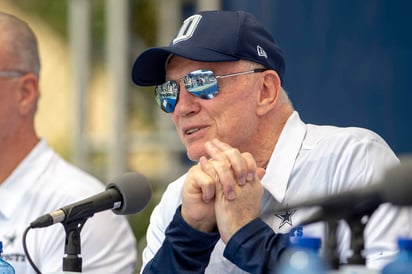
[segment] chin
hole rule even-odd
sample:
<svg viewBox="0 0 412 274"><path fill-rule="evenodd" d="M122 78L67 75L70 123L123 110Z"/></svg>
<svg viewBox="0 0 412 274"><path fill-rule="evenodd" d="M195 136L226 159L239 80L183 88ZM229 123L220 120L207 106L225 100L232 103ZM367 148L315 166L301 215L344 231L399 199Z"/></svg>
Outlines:
<svg viewBox="0 0 412 274"><path fill-rule="evenodd" d="M198 162L201 156L202 155L195 154L187 153L188 158L192 161L194 162Z"/></svg>
<svg viewBox="0 0 412 274"><path fill-rule="evenodd" d="M198 162L201 156L204 156L209 157L205 154L204 150L199 150L195 149L187 148L187 157L192 161Z"/></svg>
<svg viewBox="0 0 412 274"><path fill-rule="evenodd" d="M205 150L205 141L203 140L198 140L195 142L189 143L185 143L187 157L192 161L198 162L202 155L208 158L209 158Z"/></svg>

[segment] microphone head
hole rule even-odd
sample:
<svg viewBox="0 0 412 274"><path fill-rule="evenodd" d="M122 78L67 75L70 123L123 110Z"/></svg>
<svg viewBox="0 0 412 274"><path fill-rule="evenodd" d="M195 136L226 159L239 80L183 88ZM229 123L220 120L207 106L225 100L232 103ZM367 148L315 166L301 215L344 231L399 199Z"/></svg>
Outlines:
<svg viewBox="0 0 412 274"><path fill-rule="evenodd" d="M146 178L142 175L138 173L134 172L127 172L115 178L112 182L107 185L106 189L113 188L117 189L120 193L122 197L122 202L119 208L111 209L116 214L122 215L135 214L139 212L145 208L151 200L152 192L151 186Z"/></svg>
<svg viewBox="0 0 412 274"><path fill-rule="evenodd" d="M391 203L396 206L412 206L412 157L401 159L401 164L394 167L388 170L385 174L382 186L381 194L386 202Z"/></svg>

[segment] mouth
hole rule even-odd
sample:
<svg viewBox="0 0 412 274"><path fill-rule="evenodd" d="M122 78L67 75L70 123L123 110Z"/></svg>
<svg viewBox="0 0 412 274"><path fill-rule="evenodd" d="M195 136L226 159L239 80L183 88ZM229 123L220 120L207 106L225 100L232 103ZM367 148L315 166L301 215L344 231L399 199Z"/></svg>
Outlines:
<svg viewBox="0 0 412 274"><path fill-rule="evenodd" d="M194 133L199 131L201 129L199 128L191 128L189 129L184 131L185 136L186 135L190 135Z"/></svg>
<svg viewBox="0 0 412 274"><path fill-rule="evenodd" d="M184 136L194 138L192 137L197 136L199 137L201 133L199 132L203 132L208 126L204 125L192 125L194 126L186 127L182 128L183 137Z"/></svg>

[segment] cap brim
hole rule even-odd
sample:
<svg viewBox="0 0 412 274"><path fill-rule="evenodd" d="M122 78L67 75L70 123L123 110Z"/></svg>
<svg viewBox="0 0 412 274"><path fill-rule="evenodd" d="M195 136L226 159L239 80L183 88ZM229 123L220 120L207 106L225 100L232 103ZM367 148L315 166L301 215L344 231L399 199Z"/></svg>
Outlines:
<svg viewBox="0 0 412 274"><path fill-rule="evenodd" d="M161 84L165 82L166 62L171 54L176 55L196 61L205 62L213 62L236 61L240 59L239 57L229 55L220 53L213 50L202 48L196 48L190 47L190 49L183 47L172 46L170 47L165 47L149 48L139 55L135 61L132 68L132 79L137 85L144 86L151 86Z"/></svg>

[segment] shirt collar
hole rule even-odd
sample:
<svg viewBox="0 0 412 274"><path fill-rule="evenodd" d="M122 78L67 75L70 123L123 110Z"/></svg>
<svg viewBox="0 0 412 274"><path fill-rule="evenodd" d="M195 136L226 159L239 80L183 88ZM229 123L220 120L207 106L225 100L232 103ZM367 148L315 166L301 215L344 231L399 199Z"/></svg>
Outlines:
<svg viewBox="0 0 412 274"><path fill-rule="evenodd" d="M294 111L287 121L282 131L266 169L266 173L262 180L263 185L274 197L278 202L282 202L285 196L287 186L294 164L302 145L306 132L306 126L300 119L298 112Z"/></svg>

